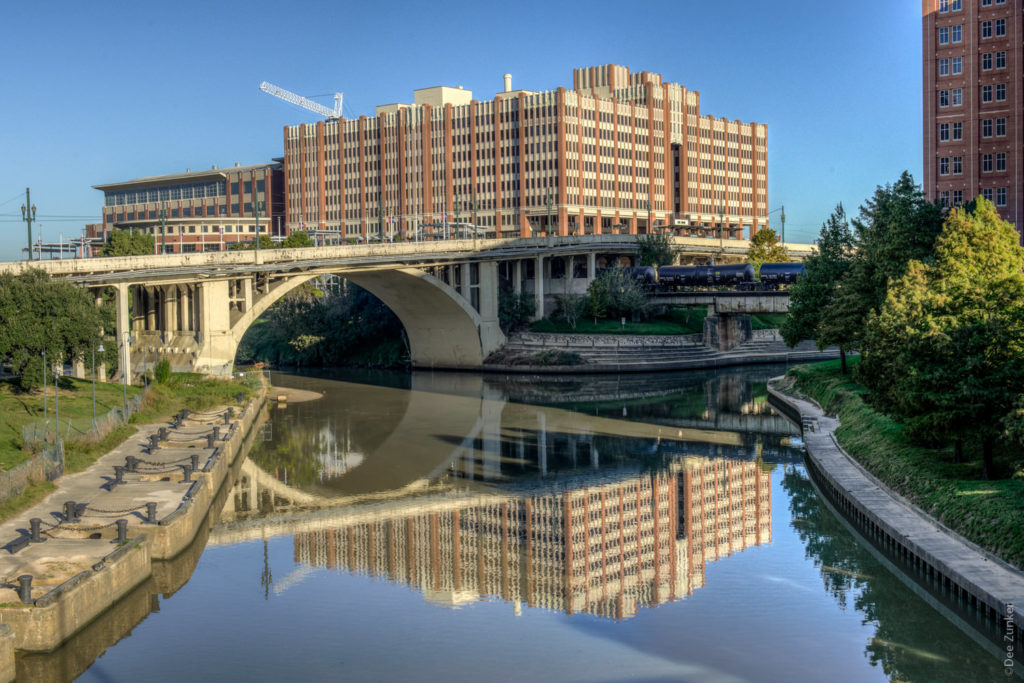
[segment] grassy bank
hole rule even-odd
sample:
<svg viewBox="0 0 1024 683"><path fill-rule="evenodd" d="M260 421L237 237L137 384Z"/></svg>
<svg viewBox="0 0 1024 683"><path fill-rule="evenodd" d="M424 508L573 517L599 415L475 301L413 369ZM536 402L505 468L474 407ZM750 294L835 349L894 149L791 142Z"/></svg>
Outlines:
<svg viewBox="0 0 1024 683"><path fill-rule="evenodd" d="M636 322L600 319L582 317L578 320L575 328L570 327L564 320L542 319L532 324L530 328L532 332L549 333L589 334L650 335L685 335L702 333L704 328L704 320L707 314L707 306L699 307L673 307L664 315ZM772 329L778 328L786 314L769 314L751 314L751 326L753 330Z"/></svg>
<svg viewBox="0 0 1024 683"><path fill-rule="evenodd" d="M887 485L961 535L1017 567L1024 567L1024 534L1017 533L1024 525L1024 479L1010 476L1021 465L1019 453L1003 450L996 457L996 470L1007 478L990 481L983 480L980 449L965 448L965 463L953 463L953 447L929 448L916 445L907 438L901 425L874 411L862 401L864 388L839 372L839 360L796 367L788 371L787 382L798 392L818 402L828 413L837 415L842 423L835 435L843 449Z"/></svg>
<svg viewBox="0 0 1024 683"><path fill-rule="evenodd" d="M0 470L8 470L29 458L32 454L22 448L22 426L44 418L44 397L41 389L26 392L21 390L13 379L0 381ZM67 419L92 419L92 381L63 377L59 393L61 422ZM101 418L112 409L123 406L123 388L121 384L96 382L96 414ZM56 397L55 387L49 384L46 393L46 410L52 426ZM133 396L141 390L130 386L127 394Z"/></svg>

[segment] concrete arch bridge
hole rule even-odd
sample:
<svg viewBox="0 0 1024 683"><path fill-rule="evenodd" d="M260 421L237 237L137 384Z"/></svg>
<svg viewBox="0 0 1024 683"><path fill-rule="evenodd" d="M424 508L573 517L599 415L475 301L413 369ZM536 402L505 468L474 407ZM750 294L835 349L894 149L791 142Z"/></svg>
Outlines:
<svg viewBox="0 0 1024 683"><path fill-rule="evenodd" d="M316 277L336 273L376 295L399 317L408 335L412 365L422 368L470 369L480 367L484 359L506 341L498 323L498 293L501 286L533 294L538 318L550 309L554 294L582 294L601 267L631 263L638 246L634 235L589 235L583 236L485 240L460 240L336 246L254 251L234 251L12 263L0 264L0 272L21 272L32 266L94 290L99 304L104 288L114 287L117 307L116 335L122 368L129 368L133 376L167 357L175 369L219 375L230 373L239 342L250 325L282 296ZM685 258L743 259L749 244L741 240L720 248L718 241L695 238L671 238ZM803 255L802 245L794 245L796 257Z"/></svg>

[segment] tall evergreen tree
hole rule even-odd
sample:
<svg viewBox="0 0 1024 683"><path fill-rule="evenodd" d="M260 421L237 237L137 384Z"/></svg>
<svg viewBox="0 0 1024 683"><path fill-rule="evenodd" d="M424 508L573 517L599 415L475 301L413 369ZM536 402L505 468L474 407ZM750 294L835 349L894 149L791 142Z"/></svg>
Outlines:
<svg viewBox="0 0 1024 683"><path fill-rule="evenodd" d="M911 260L904 275L892 283L881 311L869 314L859 375L869 390L868 402L906 423L912 436L928 440L965 438L981 444L984 477L993 478L994 447L1004 433L1007 419L1014 414L1024 381L1024 256L1014 227L1002 220L991 203L980 198L972 211L961 208L950 213L935 247L934 264Z"/></svg>
<svg viewBox="0 0 1024 683"><path fill-rule="evenodd" d="M806 275L791 286L789 312L779 331L788 345L794 346L801 340L814 339L821 349L832 343L828 330L822 331L823 313L840 294L839 283L850 265L853 239L844 208L839 204L822 227L819 236L815 242L818 251L804 261ZM841 346L843 367L845 373L845 347Z"/></svg>

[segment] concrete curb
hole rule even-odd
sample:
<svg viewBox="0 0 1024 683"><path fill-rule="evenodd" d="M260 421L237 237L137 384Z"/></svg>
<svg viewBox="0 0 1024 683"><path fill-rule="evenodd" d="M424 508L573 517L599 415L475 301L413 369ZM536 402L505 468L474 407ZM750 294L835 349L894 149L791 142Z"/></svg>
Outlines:
<svg viewBox="0 0 1024 683"><path fill-rule="evenodd" d="M835 440L834 433L839 424L838 419L826 416L823 410L812 402L783 392L768 383L769 403L803 428L808 464L812 467L840 511L889 552L912 564L924 577L966 607L997 622L1001 630L1015 647L1011 652L1018 657L1024 640L1024 573L999 559L949 529L889 488L866 470L843 450Z"/></svg>

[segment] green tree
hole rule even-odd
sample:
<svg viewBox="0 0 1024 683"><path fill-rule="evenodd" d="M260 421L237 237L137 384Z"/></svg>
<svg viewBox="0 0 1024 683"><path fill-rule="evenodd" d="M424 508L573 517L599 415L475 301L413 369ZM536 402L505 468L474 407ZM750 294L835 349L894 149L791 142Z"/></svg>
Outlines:
<svg viewBox="0 0 1024 683"><path fill-rule="evenodd" d="M926 201L920 188L906 170L895 183L877 187L874 195L861 206L858 218L853 220L855 255L853 262L843 279L842 312L843 324L833 326L834 331L843 330L848 336L841 341L848 348L859 348L869 311L880 309L885 299L889 283L903 276L911 260L928 261L932 258L935 241L942 229L943 212L940 206Z"/></svg>
<svg viewBox="0 0 1024 683"><path fill-rule="evenodd" d="M13 372L20 375L19 383L23 389L30 389L42 384L42 351L46 352L47 364L65 362L84 357L99 340L102 321L101 313L87 290L79 288L66 281L54 281L42 270L32 270L20 275L0 274L0 357L10 358Z"/></svg>
<svg viewBox="0 0 1024 683"><path fill-rule="evenodd" d="M280 248L298 248L315 246L313 240L307 232L296 231L289 234L280 244Z"/></svg>
<svg viewBox="0 0 1024 683"><path fill-rule="evenodd" d="M103 257L113 257L139 255L155 255L155 240L153 236L134 230L112 230L100 252Z"/></svg>
<svg viewBox="0 0 1024 683"><path fill-rule="evenodd" d="M607 280L599 277L592 280L588 288L588 293L586 305L587 309L587 314L593 318L596 324L597 320L606 318L608 313L608 309L611 304L611 297L608 288Z"/></svg>
<svg viewBox="0 0 1024 683"><path fill-rule="evenodd" d="M792 347L802 340L813 338L821 349L836 341L831 324L822 326L825 311L835 308L837 312L843 309L832 305L841 296L840 283L851 263L853 238L843 206L839 204L822 227L816 242L817 251L804 262L806 275L790 287L790 304L788 314L780 329L780 333L787 344ZM846 349L843 340L839 338L843 372L846 373Z"/></svg>
<svg viewBox="0 0 1024 683"><path fill-rule="evenodd" d="M597 278L603 281L608 294L607 314L612 317L628 316L633 319L646 313L647 303L647 295L640 283L623 268L611 268L602 272Z"/></svg>
<svg viewBox="0 0 1024 683"><path fill-rule="evenodd" d="M229 243L228 248L230 250L255 250L255 240L251 241L237 241ZM258 236L260 249L273 249L278 247L268 235L262 234Z"/></svg>
<svg viewBox="0 0 1024 683"><path fill-rule="evenodd" d="M1013 225L1001 220L993 204L980 198L972 211L960 207L949 214L936 244L934 262L910 261L905 274L891 285L881 311L869 315L859 376L869 389L868 402L905 423L911 435L922 440L969 440L981 445L984 478L993 478L994 449L1016 410L1024 381L1024 290L1024 253Z"/></svg>
<svg viewBox="0 0 1024 683"><path fill-rule="evenodd" d="M644 235L637 236L637 245L636 264L642 266L652 265L656 266L673 264L675 259L675 250L672 246L668 235L661 233L652 233Z"/></svg>
<svg viewBox="0 0 1024 683"><path fill-rule="evenodd" d="M759 275L760 268L762 263L776 263L789 261L789 256L774 230L769 228L758 231L751 237L747 260L755 269L755 273Z"/></svg>
<svg viewBox="0 0 1024 683"><path fill-rule="evenodd" d="M523 327L531 320L535 313L535 303L532 293L526 292L514 293L511 288L502 288L499 292L499 325L506 334L517 330Z"/></svg>

